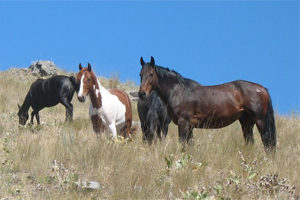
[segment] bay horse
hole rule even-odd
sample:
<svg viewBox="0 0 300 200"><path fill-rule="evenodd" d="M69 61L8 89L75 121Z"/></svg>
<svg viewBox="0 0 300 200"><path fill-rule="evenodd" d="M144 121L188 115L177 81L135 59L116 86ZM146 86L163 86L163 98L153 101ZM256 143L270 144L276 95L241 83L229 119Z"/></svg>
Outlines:
<svg viewBox="0 0 300 200"><path fill-rule="evenodd" d="M162 101L156 92L153 90L149 95L147 98L139 98L137 106L138 110L138 114L141 122L141 127L143 134L143 141L147 141L150 145L156 135L161 141L161 139L166 137L168 132L168 127L171 121L171 120L167 112L167 107ZM163 132L163 136L162 137L161 132Z"/></svg>
<svg viewBox="0 0 300 200"><path fill-rule="evenodd" d="M179 73L160 66L155 65L155 60L151 56L151 61L146 64L141 56L140 63L142 67L140 73L141 82L139 92L140 98L145 98L152 90L156 91L162 100L166 103L170 117L174 123L178 126L179 140L183 143L188 142L193 136L193 128L221 128L231 124L238 119L240 122L246 144L254 143L253 134L253 126L256 125L260 133L263 144L267 152L275 150L276 146L276 130L273 110L271 98L267 89L261 85L243 80L239 80L218 85L210 86L202 86L193 80L182 77Z"/></svg>
<svg viewBox="0 0 300 200"><path fill-rule="evenodd" d="M70 77L62 75L57 75L47 79L38 79L34 82L32 84L26 96L22 106L18 105L19 110L18 112L19 120L19 124L25 125L29 117L28 112L30 105L33 110L31 114L31 123L33 124L34 115L35 116L38 124L40 124L39 111L46 107L51 107L56 105L60 103L64 105L66 109L66 121L72 121L73 117L73 106L71 102L75 91L77 90L76 78L72 76Z"/></svg>
<svg viewBox="0 0 300 200"><path fill-rule="evenodd" d="M112 138L117 138L117 132L122 132L124 137L129 137L131 133L132 117L132 110L131 103L129 97L126 92L120 89L112 89L108 90L101 85L93 71L91 66L88 62L88 67L83 68L81 64L79 64L79 72L76 78L79 85L78 100L83 103L88 95L91 101L89 111L89 115L91 119L93 125L93 129L97 136L104 131L108 132L109 130L112 134Z"/></svg>

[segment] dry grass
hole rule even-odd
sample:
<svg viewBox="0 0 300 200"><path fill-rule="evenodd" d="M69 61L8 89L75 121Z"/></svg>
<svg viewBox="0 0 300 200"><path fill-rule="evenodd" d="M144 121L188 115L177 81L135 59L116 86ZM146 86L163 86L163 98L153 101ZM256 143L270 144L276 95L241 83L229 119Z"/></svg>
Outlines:
<svg viewBox="0 0 300 200"><path fill-rule="evenodd" d="M18 199L172 199L176 198L197 199L285 199L296 198L300 191L300 183L299 179L300 171L300 120L298 116L285 117L276 115L276 122L278 133L278 148L275 156L266 156L258 133L255 128L255 145L245 147L240 126L238 122L221 130L194 130L194 144L183 151L178 142L177 127L171 123L167 139L163 143L158 142L150 147L142 143L140 129L137 133L133 141L125 143L112 143L104 138L96 139L88 115L88 102L81 104L74 97L74 122L70 124L64 124L65 110L62 105L45 109L40 112L41 126L18 126L17 111L17 103L22 103L31 83L36 77L8 71L0 73L0 111L1 115L0 130L0 198ZM102 187L96 191L90 191L77 188L73 183L79 180L98 181ZM102 79L104 85L114 85L131 91L135 87L130 83L123 85L117 80L110 80ZM134 119L138 120L136 109L136 103L133 103L134 113ZM53 164L54 159L60 168ZM287 179L284 184L282 179Z"/></svg>

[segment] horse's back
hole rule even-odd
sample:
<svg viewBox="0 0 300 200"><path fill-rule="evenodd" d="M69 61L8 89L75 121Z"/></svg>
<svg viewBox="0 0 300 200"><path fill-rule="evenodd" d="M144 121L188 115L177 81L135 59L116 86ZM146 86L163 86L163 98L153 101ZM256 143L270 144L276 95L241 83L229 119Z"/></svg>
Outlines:
<svg viewBox="0 0 300 200"><path fill-rule="evenodd" d="M109 92L113 95L117 96L120 101L126 106L127 106L131 108L131 104L130 99L127 93L124 91L120 89L114 88L115 89L110 89Z"/></svg>
<svg viewBox="0 0 300 200"><path fill-rule="evenodd" d="M59 97L62 95L64 95L68 96L72 94L72 96L73 96L75 89L75 81L74 84L71 80L71 77L66 76L62 75L57 75L45 80L45 87L44 85L45 93L46 93Z"/></svg>

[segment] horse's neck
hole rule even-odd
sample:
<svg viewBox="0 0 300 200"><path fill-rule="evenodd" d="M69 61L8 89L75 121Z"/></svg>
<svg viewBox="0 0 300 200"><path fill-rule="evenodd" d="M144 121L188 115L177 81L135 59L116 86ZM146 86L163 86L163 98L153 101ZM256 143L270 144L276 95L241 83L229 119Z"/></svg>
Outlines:
<svg viewBox="0 0 300 200"><path fill-rule="evenodd" d="M100 108L102 105L102 101L103 97L105 97L110 94L108 90L101 85L98 79L97 78L97 83L94 84L93 92L90 95L91 102L94 108Z"/></svg>
<svg viewBox="0 0 300 200"><path fill-rule="evenodd" d="M165 79L164 77L158 77L158 85L156 89L157 92L160 97L164 102L164 103L168 104L172 96L172 92L174 92L174 89L183 86L180 86L180 84L173 80L170 81Z"/></svg>
<svg viewBox="0 0 300 200"><path fill-rule="evenodd" d="M24 112L28 112L29 109L31 105L31 98L30 91L29 91L25 98L25 99L21 107L21 110Z"/></svg>

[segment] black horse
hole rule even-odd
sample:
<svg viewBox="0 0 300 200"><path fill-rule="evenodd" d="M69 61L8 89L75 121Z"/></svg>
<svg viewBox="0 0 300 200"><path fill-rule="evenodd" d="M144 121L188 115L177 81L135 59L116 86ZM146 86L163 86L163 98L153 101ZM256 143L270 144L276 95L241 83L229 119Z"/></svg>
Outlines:
<svg viewBox="0 0 300 200"><path fill-rule="evenodd" d="M168 127L171 121L171 120L167 112L167 108L158 95L155 91L152 91L147 98L139 99L137 107L138 109L138 114L141 122L141 126L143 134L143 141L148 141L149 144L151 144L154 138L156 133L158 138L161 140L162 139L161 132L162 130L163 134L163 138L167 136L168 131Z"/></svg>
<svg viewBox="0 0 300 200"><path fill-rule="evenodd" d="M63 104L66 108L66 121L72 121L73 115L73 106L71 102L75 91L78 91L78 88L75 77L72 76L70 77L62 75L58 75L52 77L48 79L38 79L34 82L32 84L29 91L26 96L22 106L18 105L19 109L18 113L19 119L19 123L24 126L29 117L28 115L28 111L31 105L33 110L31 114L31 123L33 123L34 114L38 124L40 124L39 111L46 107L51 107L56 105L59 103Z"/></svg>

